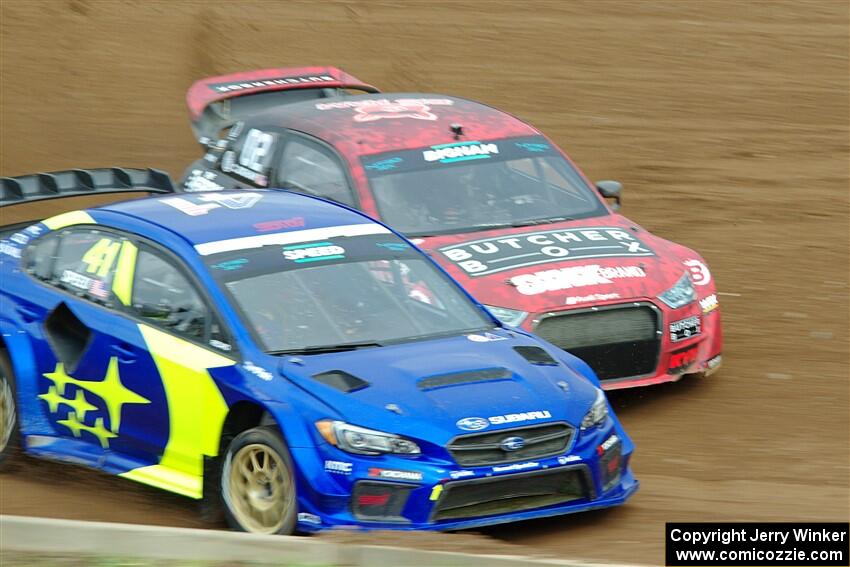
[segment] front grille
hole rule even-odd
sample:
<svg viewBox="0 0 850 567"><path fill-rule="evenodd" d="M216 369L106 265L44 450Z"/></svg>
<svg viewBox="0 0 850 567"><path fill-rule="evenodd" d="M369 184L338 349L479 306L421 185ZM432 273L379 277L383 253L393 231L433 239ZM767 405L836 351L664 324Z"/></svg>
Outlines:
<svg viewBox="0 0 850 567"><path fill-rule="evenodd" d="M574 435L574 428L566 423L555 423L502 430L494 432L480 433L457 437L449 443L447 448L457 463L464 467L500 464L545 457L566 452ZM523 447L517 450L507 451L501 447L503 440L513 437L521 437L524 443Z"/></svg>
<svg viewBox="0 0 850 567"><path fill-rule="evenodd" d="M600 380L614 379L644 375L653 372L657 365L661 341L658 312L652 307L645 304L618 306L573 312L568 311L542 319L535 329L536 334L587 362L596 373Z"/></svg>
<svg viewBox="0 0 850 567"><path fill-rule="evenodd" d="M484 479L447 483L432 514L432 521L451 520L511 513L565 503L583 498L592 499L593 489L587 468L583 465L575 467L555 469L537 472Z"/></svg>

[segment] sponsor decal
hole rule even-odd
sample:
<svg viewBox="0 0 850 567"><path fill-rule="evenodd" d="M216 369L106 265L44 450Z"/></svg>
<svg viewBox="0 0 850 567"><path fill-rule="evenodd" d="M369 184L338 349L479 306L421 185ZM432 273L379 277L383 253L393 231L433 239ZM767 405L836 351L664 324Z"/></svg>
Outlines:
<svg viewBox="0 0 850 567"><path fill-rule="evenodd" d="M225 189L213 180L218 176L214 171L205 171L200 169L196 169L191 172L189 177L184 184L185 191L190 192L213 191L219 191Z"/></svg>
<svg viewBox="0 0 850 567"><path fill-rule="evenodd" d="M26 245L29 241L31 237L27 234L20 232L18 232L13 234L8 238L12 241L20 245Z"/></svg>
<svg viewBox="0 0 850 567"><path fill-rule="evenodd" d="M525 446L525 440L521 437L515 436L503 439L499 446L502 450L510 452L515 451L521 449Z"/></svg>
<svg viewBox="0 0 850 567"><path fill-rule="evenodd" d="M499 466L495 466L491 468L494 473L508 472L512 472L526 470L540 467L540 462L526 462L524 463L518 463L509 465Z"/></svg>
<svg viewBox="0 0 850 567"><path fill-rule="evenodd" d="M31 225L25 229L25 232L29 234L30 236L35 237L40 235L43 231L42 227L38 225Z"/></svg>
<svg viewBox="0 0 850 567"><path fill-rule="evenodd" d="M582 228L541 231L495 237L448 246L438 249L443 255L470 276L481 276L517 268L562 261L609 257L641 257L654 255L650 249L633 235L622 229L613 227L589 227Z"/></svg>
<svg viewBox="0 0 850 567"><path fill-rule="evenodd" d="M575 296L567 297L565 301L565 305L574 305L582 303L605 301L619 299L621 296L617 293L602 294L597 293L583 296Z"/></svg>
<svg viewBox="0 0 850 567"><path fill-rule="evenodd" d="M715 293L710 295L698 301L703 313L706 314L713 311L719 307L719 303Z"/></svg>
<svg viewBox="0 0 850 567"><path fill-rule="evenodd" d="M529 152L535 153L546 152L550 150L551 146L545 143L519 142L515 142L515 146Z"/></svg>
<svg viewBox="0 0 850 567"><path fill-rule="evenodd" d="M328 75L304 75L300 76L280 77L267 79L244 81L234 81L208 84L208 87L215 92L222 93L259 89L264 89L271 86L313 84L319 84L329 82L336 82L335 78Z"/></svg>
<svg viewBox="0 0 850 567"><path fill-rule="evenodd" d="M423 120L436 120L437 116L430 111L430 106L422 103L414 102L409 102L405 103L395 103L368 105L360 106L355 109L354 121L359 122L370 122L382 119L409 118Z"/></svg>
<svg viewBox="0 0 850 567"><path fill-rule="evenodd" d="M326 460L324 463L324 470L329 473L345 475L351 475L353 468L353 463L331 460Z"/></svg>
<svg viewBox="0 0 850 567"><path fill-rule="evenodd" d="M403 251L409 249L410 247L409 245L403 242L389 242L387 243L377 243L376 246L380 247L385 248L392 251Z"/></svg>
<svg viewBox="0 0 850 567"><path fill-rule="evenodd" d="M536 411L492 416L488 418L489 423L495 425L499 425L507 423L530 421L541 419L547 419L552 417L549 411L544 410L542 411Z"/></svg>
<svg viewBox="0 0 850 567"><path fill-rule="evenodd" d="M686 267L688 267L694 285L701 286L709 284L711 280L711 274L708 267L702 261L695 259L688 259L683 262Z"/></svg>
<svg viewBox="0 0 850 567"><path fill-rule="evenodd" d="M639 266L627 266L605 267L595 264L542 271L515 276L510 279L510 284L515 286L518 292L525 295L535 295L548 292L580 287L612 284L614 279L641 278L646 277L646 272Z"/></svg>
<svg viewBox="0 0 850 567"><path fill-rule="evenodd" d="M496 341L507 340L506 338L489 332L487 332L480 334L473 334L467 335L467 339L473 342L492 342Z"/></svg>
<svg viewBox="0 0 850 567"><path fill-rule="evenodd" d="M701 331L701 322L699 316L693 316L669 324L669 334L671 342L678 342L684 340L686 340L699 335Z"/></svg>
<svg viewBox="0 0 850 567"><path fill-rule="evenodd" d="M319 525L322 523L320 517L316 515L308 513L303 512L299 512L296 519L300 522L317 525Z"/></svg>
<svg viewBox="0 0 850 567"><path fill-rule="evenodd" d="M61 282L82 290L89 290L94 279L70 270L64 270L60 279Z"/></svg>
<svg viewBox="0 0 850 567"><path fill-rule="evenodd" d="M695 344L694 346L678 351L671 353L668 365L668 372L671 374L676 374L683 373L689 367L696 362L698 349Z"/></svg>
<svg viewBox="0 0 850 567"><path fill-rule="evenodd" d="M368 469L368 477L397 480L421 481L423 477L422 473L417 471L408 471L385 469L374 467Z"/></svg>
<svg viewBox="0 0 850 567"><path fill-rule="evenodd" d="M467 417L461 419L456 422L456 426L460 429L468 431L477 431L488 427L489 423L486 419L479 417Z"/></svg>
<svg viewBox="0 0 850 567"><path fill-rule="evenodd" d="M219 340L211 339L208 344L213 347L223 351L231 351L232 349L231 345Z"/></svg>
<svg viewBox="0 0 850 567"><path fill-rule="evenodd" d="M292 218L272 220L270 221L265 221L253 224L253 227L259 232L267 232L295 228L301 228L305 226L305 219L302 217L292 217Z"/></svg>
<svg viewBox="0 0 850 567"><path fill-rule="evenodd" d="M451 163L455 162L490 158L492 154L498 154L499 150L498 145L494 143L483 143L479 141L462 142L445 144L431 146L431 149L423 151L423 158L427 162Z"/></svg>
<svg viewBox="0 0 850 567"><path fill-rule="evenodd" d="M326 103L318 103L314 106L319 110L354 109L354 121L362 123L384 119L394 119L403 118L433 121L438 118L431 110L431 106L448 106L453 105L453 101L449 99L413 98L400 98L396 99L371 99L352 101L345 101Z"/></svg>
<svg viewBox="0 0 850 567"><path fill-rule="evenodd" d="M239 258L218 263L211 266L213 268L227 271L231 271L241 269L244 265L248 263L248 259L244 258Z"/></svg>
<svg viewBox="0 0 850 567"><path fill-rule="evenodd" d="M221 167L222 171L233 174L248 180L259 186L264 187L268 185L268 177L264 174L253 170L236 162L235 153L232 151L226 151L222 157L221 162Z"/></svg>
<svg viewBox="0 0 850 567"><path fill-rule="evenodd" d="M474 471L466 470L461 470L459 471L451 471L450 474L451 479L457 479L469 477L475 475Z"/></svg>
<svg viewBox="0 0 850 567"><path fill-rule="evenodd" d="M242 365L243 369L244 369L252 374L265 381L271 381L273 378L273 374L264 368L256 365L250 361L245 361Z"/></svg>
<svg viewBox="0 0 850 567"><path fill-rule="evenodd" d="M287 246L283 246L283 254L286 259L298 263L302 263L345 258L345 248L335 245L330 242L321 242L319 243L303 244Z"/></svg>
<svg viewBox="0 0 850 567"><path fill-rule="evenodd" d="M601 444L597 447L597 452L600 456L615 446L620 441L618 436L615 434L612 435Z"/></svg>
<svg viewBox="0 0 850 567"><path fill-rule="evenodd" d="M438 484L438 485L433 486L431 494L429 498L430 501L437 501L439 498L444 488L442 484Z"/></svg>
<svg viewBox="0 0 850 567"><path fill-rule="evenodd" d="M490 425L498 425L543 419L548 419L552 417L548 410L540 410L536 411L491 416L487 418L475 417L469 417L461 419L456 422L457 427L463 430L471 431L475 431L487 428Z"/></svg>
<svg viewBox="0 0 850 567"><path fill-rule="evenodd" d="M0 244L0 253L15 258L21 258L21 249L11 244L7 241L2 241Z"/></svg>
<svg viewBox="0 0 850 567"><path fill-rule="evenodd" d="M381 160L365 165L365 169L372 171L385 171L389 170L394 169L402 162L403 162L403 158L399 157L390 158Z"/></svg>
<svg viewBox="0 0 850 567"><path fill-rule="evenodd" d="M569 455L567 456L559 456L557 460L560 465L564 465L573 462L580 461L581 457L574 455Z"/></svg>

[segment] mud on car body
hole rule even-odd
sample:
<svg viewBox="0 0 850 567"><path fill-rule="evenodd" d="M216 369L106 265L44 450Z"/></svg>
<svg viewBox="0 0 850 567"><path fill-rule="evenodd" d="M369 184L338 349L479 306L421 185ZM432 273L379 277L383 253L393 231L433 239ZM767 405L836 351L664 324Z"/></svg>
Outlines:
<svg viewBox="0 0 850 567"><path fill-rule="evenodd" d="M194 131L208 153L187 169L182 186L189 192L241 187L281 187L331 199L360 209L394 227L418 244L503 322L533 332L589 362L607 390L673 381L687 374L711 374L721 364L722 328L714 279L704 259L694 251L654 235L618 213L621 187L618 182L604 181L592 185L557 146L535 128L504 112L461 98L426 93L384 93L337 69L313 67L297 69L272 69L204 79L194 84L187 94Z"/></svg>
<svg viewBox="0 0 850 567"><path fill-rule="evenodd" d="M263 190L173 194L172 187L150 172L135 170L74 171L3 179L0 206L48 199L58 210L65 195L142 191L166 194L74 211L8 228L0 250L0 408L0 463L9 464L18 448L36 456L81 464L223 507L233 528L262 533L285 533L348 525L400 529L455 529L620 505L638 489L629 465L633 444L612 412L592 370L580 360L522 330L506 328L408 240L355 210L298 193Z"/></svg>

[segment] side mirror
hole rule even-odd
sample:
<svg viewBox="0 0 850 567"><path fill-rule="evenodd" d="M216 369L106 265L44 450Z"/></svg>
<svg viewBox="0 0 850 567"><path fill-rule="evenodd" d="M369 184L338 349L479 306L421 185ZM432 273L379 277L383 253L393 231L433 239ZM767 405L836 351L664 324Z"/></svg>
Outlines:
<svg viewBox="0 0 850 567"><path fill-rule="evenodd" d="M600 194L607 200L613 200L613 204L611 204L611 208L616 211L620 209L621 205L621 196L622 186L621 182L610 180L597 181L595 185Z"/></svg>

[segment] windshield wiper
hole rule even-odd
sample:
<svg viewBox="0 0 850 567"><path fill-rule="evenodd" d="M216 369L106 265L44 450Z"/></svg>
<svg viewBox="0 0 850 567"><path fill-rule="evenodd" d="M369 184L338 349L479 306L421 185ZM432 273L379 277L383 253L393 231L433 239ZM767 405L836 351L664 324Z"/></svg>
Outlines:
<svg viewBox="0 0 850 567"><path fill-rule="evenodd" d="M557 222L562 222L576 220L571 217L551 217L549 218L528 220L511 223L510 227L519 227L546 224Z"/></svg>
<svg viewBox="0 0 850 567"><path fill-rule="evenodd" d="M267 351L268 354L275 355L288 355L301 354L305 355L329 353L350 351L363 348L380 347L384 345L377 342L353 342L351 343L344 343L333 345L322 345L291 349L277 350Z"/></svg>

